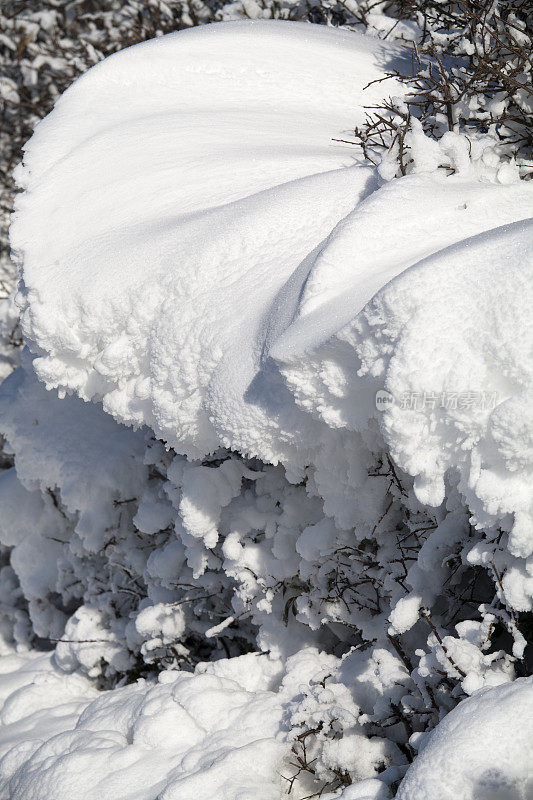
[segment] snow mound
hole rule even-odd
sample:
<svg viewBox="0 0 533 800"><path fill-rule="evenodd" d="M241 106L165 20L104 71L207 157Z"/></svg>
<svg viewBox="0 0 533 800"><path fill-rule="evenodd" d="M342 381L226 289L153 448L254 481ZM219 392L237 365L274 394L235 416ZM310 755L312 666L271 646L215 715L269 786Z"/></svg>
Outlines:
<svg viewBox="0 0 533 800"><path fill-rule="evenodd" d="M77 391L85 399L102 397L105 409L124 422L150 425L157 434L189 454L200 455L218 446L205 394L227 359L236 400L252 380L263 343L262 332L278 293L306 257L376 184L372 171L358 166L352 148L334 141L364 117L362 105L375 102L396 86L377 84L364 91L365 84L380 77L398 51L364 36L300 23L255 22L207 26L168 36L121 52L93 68L66 92L27 146L19 181L28 190L20 200L12 231L12 244L23 262L26 303L25 332L43 357L36 366L46 385Z"/></svg>
<svg viewBox="0 0 533 800"><path fill-rule="evenodd" d="M142 682L111 693L97 693L87 680L60 672L47 655L24 662L18 657L1 661L6 692L11 692L1 711L2 725L0 772L0 796L18 800L65 800L74 796L79 800L94 800L103 797L137 800L157 796L163 800L199 797L208 798L277 800L281 793L276 768L285 748L282 741L275 741L280 729L281 702L274 693L267 690L273 674L267 659L253 656L233 660L222 677L207 668L204 674L162 673L159 686Z"/></svg>
<svg viewBox="0 0 533 800"><path fill-rule="evenodd" d="M530 800L533 796L533 678L521 678L509 685L483 690L463 702L447 716L427 738L415 762L409 769L396 796L396 800L483 800Z"/></svg>
<svg viewBox="0 0 533 800"><path fill-rule="evenodd" d="M259 653L199 666L195 674L176 671L162 672L157 683L142 681L111 692L98 693L86 679L59 671L49 655L4 658L0 661L3 705L0 710L0 797L12 800L72 800L98 800L103 797L118 800L194 800L280 800L283 781L281 774L290 754L285 717L287 705L299 696L299 684L327 665L327 658L310 649L289 661L284 671L278 663Z"/></svg>
<svg viewBox="0 0 533 800"><path fill-rule="evenodd" d="M103 401L104 409L125 424L146 425L177 451L197 458L222 446L297 468L313 459L304 443L320 438L315 425L300 408L309 376L284 382L275 364L315 350L357 315L382 285L423 258L481 232L526 217L532 192L521 183L504 186L460 178L417 175L380 187L374 171L357 163L354 150L333 141L362 119L363 107L399 87L381 83L363 89L399 56L393 46L352 33L301 24L256 22L205 26L122 51L91 70L66 92L27 146L19 181L27 190L19 199L11 239L23 265L24 333L37 354L34 369L47 386ZM359 406L343 383L333 392L351 406ZM329 426L338 411L329 397L322 414ZM426 341L410 352L414 358L432 349ZM441 257L459 264L459 250ZM493 278L478 270L478 285ZM427 296L409 290L421 305ZM439 389L428 377L426 390ZM495 325L484 317L480 327Z"/></svg>

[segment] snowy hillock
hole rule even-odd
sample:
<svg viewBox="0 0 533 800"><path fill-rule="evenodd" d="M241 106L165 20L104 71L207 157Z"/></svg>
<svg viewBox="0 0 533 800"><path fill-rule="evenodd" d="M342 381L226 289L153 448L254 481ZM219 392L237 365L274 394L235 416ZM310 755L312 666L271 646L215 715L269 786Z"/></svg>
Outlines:
<svg viewBox="0 0 533 800"><path fill-rule="evenodd" d="M405 57L398 46L350 32L293 23L228 23L182 32L120 52L90 70L63 95L26 146L11 239L22 274L18 297L26 346L21 365L0 388L0 427L15 465L0 474L2 567L0 601L5 703L0 715L0 798L35 800L110 797L116 800L320 797L330 800L444 800L438 786L448 785L455 800L495 797L531 798L531 740L514 709L530 707L533 523L532 321L532 188L488 146L465 158L464 139L453 133L440 146L445 170L424 136L412 139L413 172L391 181L346 142L368 106L404 89L394 80L378 81ZM499 726L497 769L487 743L490 726Z"/></svg>

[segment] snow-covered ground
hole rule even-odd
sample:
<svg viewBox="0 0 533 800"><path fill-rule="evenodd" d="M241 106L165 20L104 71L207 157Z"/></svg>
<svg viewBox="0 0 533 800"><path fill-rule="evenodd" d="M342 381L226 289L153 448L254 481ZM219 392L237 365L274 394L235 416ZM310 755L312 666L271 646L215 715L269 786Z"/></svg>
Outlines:
<svg viewBox="0 0 533 800"><path fill-rule="evenodd" d="M418 136L412 174L391 181L343 140L364 117L364 107L403 90L392 80L372 84L403 57L398 46L350 32L288 22L227 23L181 32L120 52L90 70L65 93L27 145L11 239L23 273L18 298L28 350L22 365L0 389L0 425L16 464L0 476L0 543L13 549L0 594L3 625L0 797L12 800L193 800L277 800L289 791L298 800L321 790L323 800L418 800L531 800L533 796L531 706L533 702L520 615L533 611L532 223L533 191L488 147L467 158L460 134L448 134L439 146ZM53 655L25 651L33 634L57 646ZM456 171L437 168L444 152Z"/></svg>
<svg viewBox="0 0 533 800"><path fill-rule="evenodd" d="M49 655L4 656L1 661L0 796L10 800L70 800L74 797L86 800L148 800L195 800L278 800L284 791L282 773L286 763L287 710L297 700L301 685L334 667L334 660L309 649L291 658L282 672L263 655L251 654L200 666L196 673L164 671L154 686L143 682L99 694L87 680L55 669ZM396 800L526 800L531 797L533 741L533 680L519 679L502 689L485 689L450 713L426 742L401 787ZM390 797L382 780L366 779L344 789L341 800L379 800ZM353 739L349 748L366 749L372 758L370 743ZM344 753L347 765L351 754Z"/></svg>

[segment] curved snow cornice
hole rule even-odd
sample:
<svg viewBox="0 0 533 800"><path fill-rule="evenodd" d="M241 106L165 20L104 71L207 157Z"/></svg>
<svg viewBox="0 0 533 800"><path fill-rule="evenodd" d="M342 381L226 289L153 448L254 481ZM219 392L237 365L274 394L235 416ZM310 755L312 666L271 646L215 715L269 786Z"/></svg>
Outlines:
<svg viewBox="0 0 533 800"><path fill-rule="evenodd" d="M119 52L88 72L66 92L27 145L12 239L23 268L24 332L36 355L35 370L45 385L100 401L118 421L149 427L176 450L196 458L223 445L294 469L325 460L323 445L337 430L361 430L377 415L385 441L399 464L415 477L421 500L441 503L445 470L458 465L474 474L468 460L501 459L487 438L494 409L426 407L375 411L374 391L384 388L393 393L497 392L499 406L524 390L531 372L519 342L527 340L530 281L526 265L528 232L522 225L500 228L529 216L533 198L528 184L499 185L461 176L411 175L384 185L375 171L358 161L355 149L334 141L363 119L364 107L401 90L391 81L365 86L383 74L400 52L394 46L358 34L299 23L255 22L218 24L175 34ZM407 331L422 317L417 335ZM351 520L339 512L342 526Z"/></svg>

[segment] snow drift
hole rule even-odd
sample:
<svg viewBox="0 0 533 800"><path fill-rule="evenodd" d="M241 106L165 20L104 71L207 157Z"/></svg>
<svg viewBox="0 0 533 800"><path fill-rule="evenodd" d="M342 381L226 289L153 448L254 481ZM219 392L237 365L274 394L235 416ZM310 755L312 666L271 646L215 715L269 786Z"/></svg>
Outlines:
<svg viewBox="0 0 533 800"><path fill-rule="evenodd" d="M533 701L533 687L531 678L521 678L509 685L498 689L483 690L465 701L447 716L435 732L430 735L420 752L415 765L410 769L397 796L397 800L454 800L459 797L468 800L526 800L531 796L533 785L532 763L533 747L533 732L531 720L531 705Z"/></svg>
<svg viewBox="0 0 533 800"><path fill-rule="evenodd" d="M40 800L44 797L71 800L73 791L80 800L114 796L123 800L192 800L200 795L205 800L253 800L278 800L284 787L279 767L284 755L284 708L295 703L301 683L332 667L332 660L309 649L290 659L282 672L257 653L200 667L196 675L170 671L162 673L157 684L143 682L99 695L87 679L65 674L53 666L49 656L6 656L2 661L2 735L0 739L0 796L16 800ZM396 800L528 800L531 796L532 712L533 693L530 679L519 679L506 687L484 690L452 711L433 734L429 735L414 766L409 770ZM344 790L342 800L386 800L390 796L384 783L371 777Z"/></svg>
<svg viewBox="0 0 533 800"><path fill-rule="evenodd" d="M275 681L266 704L272 711L263 795L242 780L226 790L227 798L278 797L280 772L299 795L344 791L343 798L389 798L412 760L399 798L413 800L430 797L430 762L444 781L447 767L431 756L463 704L426 745L423 735L465 696L489 686L495 697L528 668L522 615L533 610L532 338L531 187L481 161L446 172L433 167L388 183L342 141L372 103L401 89L393 81L372 83L403 56L396 47L357 34L291 23L224 24L183 32L123 51L89 71L65 93L26 147L11 241L23 272L18 299L30 355L1 389L1 425L16 466L1 477L0 497L16 498L0 526L0 541L12 551L4 579L20 589L6 609L6 648L23 645L36 635L57 644L54 667L110 683L154 677L154 666L192 669L207 658L218 659L213 670L234 669L235 657L252 649L279 675L308 648L320 649L329 669L316 665L289 698ZM179 789L174 767L153 786L128 795L113 779L104 790L125 798L211 796L193 769L214 759L207 743L201 760L182 761L190 783ZM4 790L27 797L32 773L39 784L51 748L70 749L71 735L6 761ZM57 800L70 783L60 763L46 791ZM223 744L232 765L244 739ZM256 728L251 726L249 760L256 762ZM79 748L92 748L91 738L76 731ZM154 706L167 709L164 690ZM460 800L477 797L467 785ZM182 744L171 741L178 764Z"/></svg>

